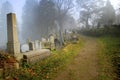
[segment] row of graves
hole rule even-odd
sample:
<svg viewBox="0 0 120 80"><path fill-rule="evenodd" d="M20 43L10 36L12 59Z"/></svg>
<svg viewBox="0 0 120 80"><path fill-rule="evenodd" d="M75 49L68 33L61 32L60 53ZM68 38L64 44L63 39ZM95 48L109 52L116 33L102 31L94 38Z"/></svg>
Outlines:
<svg viewBox="0 0 120 80"><path fill-rule="evenodd" d="M4 78L8 78L9 80L12 80L7 77L9 77L10 73L11 74L12 71L19 69L20 66L21 68L21 64L26 63L30 64L35 63L44 58L46 58L50 56L51 55L51 51L49 50L54 50L56 47L55 43L56 45L55 39L53 35L50 35L48 39L42 38L42 40L37 40L33 42L33 41L28 40L28 42L27 43L20 46L20 44L18 38L17 30L16 21L16 14L15 13L11 13L7 14L7 34L8 34L7 36L8 40L7 45L7 49L5 53L1 53L1 50L0 53L0 80L2 79L3 80L7 80Z"/></svg>
<svg viewBox="0 0 120 80"><path fill-rule="evenodd" d="M42 38L42 40L38 40L32 41L28 40L27 43L23 44L22 44L20 49L21 53L17 54L17 58L15 58L15 57L11 55L6 52L1 52L0 55L0 80L9 79L9 78L12 73L13 72L21 67L23 66L21 65L28 64L33 64L41 60L42 59L49 57L51 55L51 51L49 50L53 50L55 49L54 36L51 35L49 39Z"/></svg>
<svg viewBox="0 0 120 80"><path fill-rule="evenodd" d="M50 35L48 39L42 38L42 40L37 40L33 41L29 40L26 42L28 43L22 44L20 49L21 53L17 54L17 58L15 58L15 57L11 55L6 52L0 52L0 80L9 79L9 75L13 74L11 73L18 69L23 65L27 63L28 64L33 64L41 60L42 59L49 57L51 55L51 51L49 50L54 50L56 47L55 46L55 39L53 35ZM60 44L58 43L56 43L56 44Z"/></svg>
<svg viewBox="0 0 120 80"><path fill-rule="evenodd" d="M23 55L23 62L30 63L35 63L41 59L45 58L49 56L50 56L51 50L54 50L59 47L60 44L58 39L57 42L55 38L53 35L50 35L48 39L44 38L41 39L43 40L35 40L34 42L29 40L28 41L26 44L21 45L21 52Z"/></svg>
<svg viewBox="0 0 120 80"><path fill-rule="evenodd" d="M21 52L23 55L23 62L25 62L30 64L31 63L35 63L39 61L41 59L43 59L49 56L50 56L51 50L56 50L61 48L61 45L60 40L57 36L56 38L53 34L50 34L49 38L43 38L40 40L35 40L34 42L29 40L28 41L27 43L22 45L21 48ZM78 35L75 34L77 33L69 33L71 34L66 34L68 35L64 37L65 41L65 42L69 42L67 41L74 43L78 43L76 42L80 39L78 39Z"/></svg>
<svg viewBox="0 0 120 80"><path fill-rule="evenodd" d="M54 50L59 48L61 47L61 43L60 39L61 40L59 37L61 36L57 37L56 37L52 34L49 35L49 38L45 39L47 38L42 38L42 40L35 40L34 42L30 40L26 41L28 42L20 46L19 44L17 32L16 21L16 15L14 13L10 13L8 14L7 15L7 29L8 35L7 52L8 54L4 53L6 54L2 53L2 55L0 52L0 79L4 78L4 80L5 80L6 77L9 77L10 73L15 70L19 69L20 65L24 63L32 64L37 62L42 59L49 57L51 55L51 51L49 50ZM71 38L71 33L67 34L62 36L67 36L65 37L67 41L70 40L75 41L77 40L77 36L73 36L73 34Z"/></svg>

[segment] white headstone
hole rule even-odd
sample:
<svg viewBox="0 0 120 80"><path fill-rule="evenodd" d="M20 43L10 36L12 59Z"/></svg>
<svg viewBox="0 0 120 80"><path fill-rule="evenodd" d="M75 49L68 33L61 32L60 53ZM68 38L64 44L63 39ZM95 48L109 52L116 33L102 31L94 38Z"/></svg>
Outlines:
<svg viewBox="0 0 120 80"><path fill-rule="evenodd" d="M29 50L29 45L28 44L24 44L22 45L21 46L21 52L28 52Z"/></svg>

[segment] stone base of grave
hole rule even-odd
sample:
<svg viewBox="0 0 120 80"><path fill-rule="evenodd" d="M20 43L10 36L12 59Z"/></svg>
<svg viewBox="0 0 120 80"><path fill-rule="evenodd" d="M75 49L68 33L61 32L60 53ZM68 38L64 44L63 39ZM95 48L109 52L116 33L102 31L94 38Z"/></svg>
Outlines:
<svg viewBox="0 0 120 80"><path fill-rule="evenodd" d="M32 64L30 63L35 63L42 59L47 58L49 56L50 56L51 53L50 50L46 49L41 49L39 50L27 52L23 54L23 62L29 63Z"/></svg>
<svg viewBox="0 0 120 80"><path fill-rule="evenodd" d="M15 57L17 61L21 61L23 58L23 54L22 53L18 53L18 54L13 57Z"/></svg>

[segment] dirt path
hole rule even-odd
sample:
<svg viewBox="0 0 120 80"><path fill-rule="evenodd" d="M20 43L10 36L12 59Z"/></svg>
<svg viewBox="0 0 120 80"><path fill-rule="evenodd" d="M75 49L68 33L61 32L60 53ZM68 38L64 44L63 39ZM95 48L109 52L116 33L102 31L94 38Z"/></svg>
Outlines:
<svg viewBox="0 0 120 80"><path fill-rule="evenodd" d="M69 65L68 66L65 70L60 72L56 78L55 80L99 80L97 79L98 73L98 61L97 52L98 48L96 40L92 38L87 38L89 37L85 38L85 43L84 47L80 52L75 58L71 64Z"/></svg>

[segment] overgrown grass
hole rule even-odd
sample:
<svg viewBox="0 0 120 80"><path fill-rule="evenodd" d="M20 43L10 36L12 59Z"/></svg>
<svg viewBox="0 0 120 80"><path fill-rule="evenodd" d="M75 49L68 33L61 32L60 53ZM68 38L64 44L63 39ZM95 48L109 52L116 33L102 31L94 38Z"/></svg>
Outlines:
<svg viewBox="0 0 120 80"><path fill-rule="evenodd" d="M101 51L99 53L99 57L100 61L99 59L100 71L99 80L120 80L117 78L120 78L120 76L117 75L120 75L120 38L116 37L103 37L99 39L99 41L101 45Z"/></svg>
<svg viewBox="0 0 120 80"><path fill-rule="evenodd" d="M16 76L16 77L20 79L18 80L52 80L60 70L65 68L72 60L77 54L80 50L83 45L83 41L81 39L80 41L79 39L78 44L71 44L71 43L66 45L64 48L58 51L53 51L52 55L48 58L40 61L37 63L33 65L27 65L27 67L23 68L19 69L21 70L16 71L15 75L12 76Z"/></svg>

